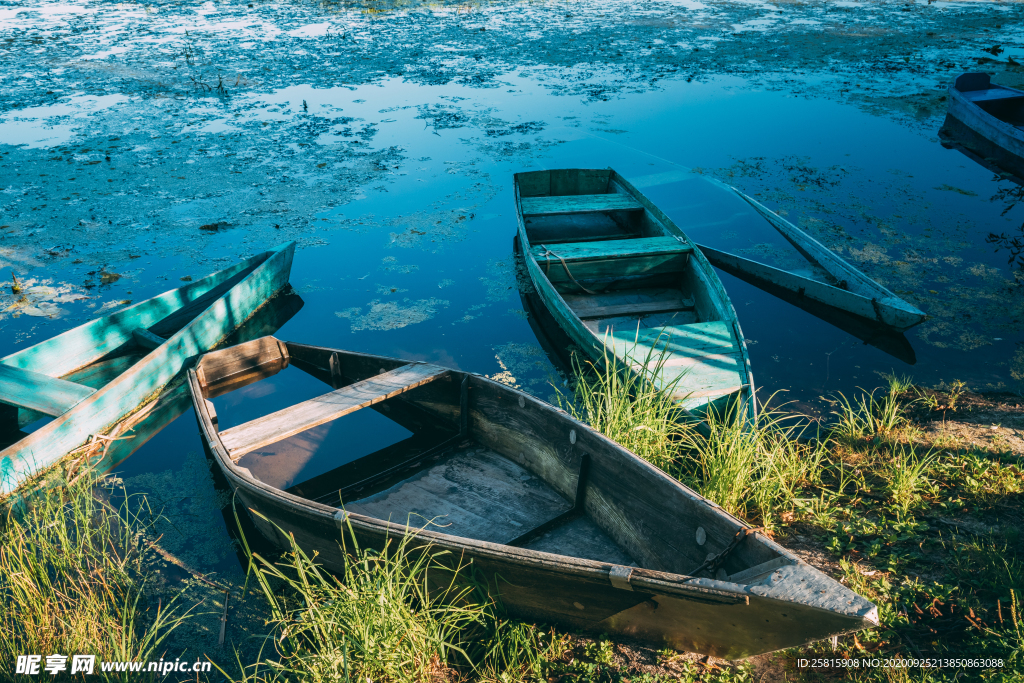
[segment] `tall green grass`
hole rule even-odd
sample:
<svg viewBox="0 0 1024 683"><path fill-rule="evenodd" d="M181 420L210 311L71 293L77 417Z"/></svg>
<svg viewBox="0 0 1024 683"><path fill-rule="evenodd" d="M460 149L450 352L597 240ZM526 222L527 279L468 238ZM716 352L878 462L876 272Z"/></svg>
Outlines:
<svg viewBox="0 0 1024 683"><path fill-rule="evenodd" d="M803 485L816 481L825 453L824 444L808 445L797 441L808 429L808 423L765 408L754 420L735 420L736 405L722 412L710 410L703 417L709 433L701 434L671 398L675 385L660 389L642 378L661 375L664 357L651 352L637 362L641 370L626 374L622 362L610 356L600 365L573 359L576 374L570 396L558 391L559 404L571 414L715 502L734 515L757 518L766 528L773 525L781 513L792 509Z"/></svg>
<svg viewBox="0 0 1024 683"><path fill-rule="evenodd" d="M417 546L415 532L388 540L383 550L360 548L350 527L345 535L350 541L341 548L346 560L341 572L331 573L301 549L292 537L289 552L276 561L249 552L259 590L272 609L269 655L254 665L242 666L241 680L249 683L299 680L309 683L369 681L412 682L461 680L472 673L473 679L491 681L536 680L545 661L558 657L564 648L562 639L531 625L507 620L493 601L476 585L457 582L458 561L446 553Z"/></svg>
<svg viewBox="0 0 1024 683"><path fill-rule="evenodd" d="M11 668L19 655L58 654L70 655L91 654L104 661L141 661L160 658L160 643L181 620L167 605L148 605L145 595L144 543L141 525L131 516L123 516L97 497L103 493L92 476L81 476L70 484L65 482L36 493L5 511L0 526L0 662ZM101 673L97 662L94 675L96 680L146 680L146 675Z"/></svg>
<svg viewBox="0 0 1024 683"><path fill-rule="evenodd" d="M649 349L647 356L637 361L643 368L641 373L627 372L625 363L609 353L601 364L581 360L573 354L572 363L575 376L568 395L555 386L558 404L573 416L670 474L675 473L677 466L678 443L688 429L683 423L683 411L670 399L674 384L661 390L643 378L660 375L665 357Z"/></svg>
<svg viewBox="0 0 1024 683"><path fill-rule="evenodd" d="M919 457L913 447L900 444L892 447L885 465L882 471L887 481L887 487L895 508L903 515L907 514L911 508L920 498L918 492L928 483L927 473L935 461L935 457L929 453Z"/></svg>
<svg viewBox="0 0 1024 683"><path fill-rule="evenodd" d="M707 414L705 420L709 428L709 434L702 434L695 430L688 430L682 440L684 482L688 480L701 494L717 503L734 515L753 519L769 529L776 525L781 514L793 510L804 487L819 482L822 464L826 457L825 445L817 441L800 441L809 428L807 421L764 407L755 420L745 423L714 412Z"/></svg>
<svg viewBox="0 0 1024 683"><path fill-rule="evenodd" d="M833 414L837 417L833 430L833 434L850 440L868 436L883 435L906 425L909 421L905 414L905 403L901 402L899 395L905 391L905 381L898 379L890 379L889 387L879 398L875 397L877 389L869 393L862 391L861 395L851 400L840 392L837 394L838 408Z"/></svg>

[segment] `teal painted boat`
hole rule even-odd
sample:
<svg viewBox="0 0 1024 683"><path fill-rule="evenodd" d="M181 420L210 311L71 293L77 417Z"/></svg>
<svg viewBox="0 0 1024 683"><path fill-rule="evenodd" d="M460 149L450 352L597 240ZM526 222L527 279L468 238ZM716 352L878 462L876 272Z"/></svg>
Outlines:
<svg viewBox="0 0 1024 683"><path fill-rule="evenodd" d="M10 494L31 477L130 414L155 395L199 355L215 347L288 284L295 244L290 242L207 277L80 326L45 341L0 359L0 431L14 442L0 451L0 496ZM29 434L18 432L20 428L48 416L54 418Z"/></svg>
<svg viewBox="0 0 1024 683"><path fill-rule="evenodd" d="M613 356L619 365L640 373L647 358L658 361L657 372L646 370L646 377L662 390L670 390L677 404L699 421L712 407L722 415L731 404L739 407L732 414L748 421L757 415L754 388L746 345L733 307L710 263L677 226L623 177L611 169L568 169L516 173L515 182L519 242L530 277L541 301L573 342L598 363Z"/></svg>

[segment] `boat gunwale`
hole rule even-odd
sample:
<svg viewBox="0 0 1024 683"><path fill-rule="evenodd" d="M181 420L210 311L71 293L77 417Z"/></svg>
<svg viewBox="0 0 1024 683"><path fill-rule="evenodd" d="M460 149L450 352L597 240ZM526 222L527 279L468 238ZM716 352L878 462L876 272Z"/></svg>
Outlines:
<svg viewBox="0 0 1024 683"><path fill-rule="evenodd" d="M155 295L137 303L99 318L94 318L54 336L0 358L0 364L26 369L33 369L32 352L41 347L51 346L59 347L62 343L86 333L86 328L101 327L118 318L130 318L154 302L175 293L196 293L191 300L181 300L161 318L144 329L159 321L177 313L191 303L207 294L247 269L256 269L272 255L272 251L262 252L222 270L211 274L194 282ZM110 345L103 353L93 354L87 361L69 369L62 369L56 377L65 377L101 360L109 353L116 350L118 346ZM130 333L122 335L120 345L129 342L132 338ZM145 355L156 349L151 349Z"/></svg>

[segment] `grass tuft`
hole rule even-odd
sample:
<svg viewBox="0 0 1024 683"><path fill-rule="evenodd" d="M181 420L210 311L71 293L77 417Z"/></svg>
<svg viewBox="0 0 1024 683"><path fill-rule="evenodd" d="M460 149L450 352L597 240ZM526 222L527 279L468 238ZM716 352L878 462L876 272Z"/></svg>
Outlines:
<svg viewBox="0 0 1024 683"><path fill-rule="evenodd" d="M0 521L0 634L0 661L12 667L20 654L66 654L70 671L70 654L91 654L101 661L142 661L160 658L158 650L165 637L183 620L165 605L148 605L144 590L145 582L143 526L123 508L120 513L100 498L106 493L91 475L79 475L74 481L57 483L9 508ZM100 672L98 662L94 674L98 680L146 680L146 676Z"/></svg>
<svg viewBox="0 0 1024 683"><path fill-rule="evenodd" d="M918 493L928 482L927 473L936 460L930 452L921 457L917 456L913 447L900 444L891 449L886 470L887 487L895 507L902 515L906 515L914 504L920 500Z"/></svg>
<svg viewBox="0 0 1024 683"><path fill-rule="evenodd" d="M652 350L641 362L646 370L641 374L627 373L623 364L614 355L607 355L600 366L588 361L582 362L573 354L572 363L576 375L570 396L555 387L558 404L575 418L588 424L595 429L666 472L672 473L676 465L678 443L687 429L682 423L683 411L670 399L672 386L663 392L642 377L660 373L664 360L663 356L654 356Z"/></svg>

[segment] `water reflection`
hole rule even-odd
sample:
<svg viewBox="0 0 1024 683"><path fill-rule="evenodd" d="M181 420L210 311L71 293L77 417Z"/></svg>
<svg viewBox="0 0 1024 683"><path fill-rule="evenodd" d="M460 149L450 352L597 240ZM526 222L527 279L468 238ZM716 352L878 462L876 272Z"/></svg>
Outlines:
<svg viewBox="0 0 1024 683"><path fill-rule="evenodd" d="M1007 259L1007 264L1012 267L1024 271L1024 223L1018 230L1019 235L1011 235L1004 232L999 234L994 233L990 233L986 239L986 243L994 246L997 252L1005 250L1008 254Z"/></svg>

